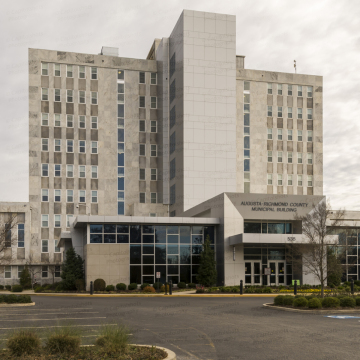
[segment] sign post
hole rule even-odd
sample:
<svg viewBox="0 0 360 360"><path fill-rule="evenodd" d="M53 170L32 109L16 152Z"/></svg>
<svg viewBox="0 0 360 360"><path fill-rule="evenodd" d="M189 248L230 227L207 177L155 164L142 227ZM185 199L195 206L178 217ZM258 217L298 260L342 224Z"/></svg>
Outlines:
<svg viewBox="0 0 360 360"><path fill-rule="evenodd" d="M157 288L158 292L160 292L159 281L161 274L160 272L156 272L156 278L158 283L158 287L157 285L158 289Z"/></svg>

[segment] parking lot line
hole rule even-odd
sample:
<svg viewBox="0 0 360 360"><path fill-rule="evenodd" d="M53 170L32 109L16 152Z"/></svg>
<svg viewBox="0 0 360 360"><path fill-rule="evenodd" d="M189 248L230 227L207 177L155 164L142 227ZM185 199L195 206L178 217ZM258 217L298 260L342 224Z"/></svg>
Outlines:
<svg viewBox="0 0 360 360"><path fill-rule="evenodd" d="M80 314L96 314L100 312L68 312L66 313L48 313L44 314L38 313L40 314L32 314L34 313L28 314L24 313L20 314L0 314L3 316L35 316L52 315L63 315Z"/></svg>
<svg viewBox="0 0 360 360"><path fill-rule="evenodd" d="M13 321L11 322L28 321L49 321L66 320L80 320L97 319L106 319L106 317L92 317L90 318L66 318L58 319L54 318L50 319L31 319L7 320L6 319L4 320L1 319L0 322L8 322Z"/></svg>

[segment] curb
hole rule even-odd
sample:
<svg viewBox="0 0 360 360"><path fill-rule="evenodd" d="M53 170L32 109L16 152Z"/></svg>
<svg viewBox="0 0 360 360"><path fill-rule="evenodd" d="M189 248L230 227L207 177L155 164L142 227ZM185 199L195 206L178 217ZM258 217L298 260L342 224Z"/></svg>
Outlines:
<svg viewBox="0 0 360 360"><path fill-rule="evenodd" d="M290 308L280 307L282 306L276 306L272 304L266 303L268 304L263 304L263 307L282 311L286 311L300 313L315 315L318 314L328 314L349 313L359 313L360 315L360 309L351 310L347 309L348 310L343 309L335 310L310 310Z"/></svg>
<svg viewBox="0 0 360 360"><path fill-rule="evenodd" d="M164 351L167 353L167 357L162 360L176 360L176 354L172 351L166 348L158 346L153 346ZM144 345L134 344L130 344L128 345L143 347L152 347L149 345Z"/></svg>
<svg viewBox="0 0 360 360"><path fill-rule="evenodd" d="M23 303L13 304L0 304L0 308L15 307L19 307L34 306L35 304L35 302L31 302L33 303L27 303L21 304Z"/></svg>

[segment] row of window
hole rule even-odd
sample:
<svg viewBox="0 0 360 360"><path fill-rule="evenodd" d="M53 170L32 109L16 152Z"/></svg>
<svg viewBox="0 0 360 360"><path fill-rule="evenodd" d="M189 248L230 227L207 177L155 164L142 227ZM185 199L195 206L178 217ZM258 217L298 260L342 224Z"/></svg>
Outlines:
<svg viewBox="0 0 360 360"><path fill-rule="evenodd" d="M157 97L150 97L150 106L152 109L156 109L157 107ZM145 108L145 96L139 96L139 107L141 108Z"/></svg>
<svg viewBox="0 0 360 360"><path fill-rule="evenodd" d="M41 164L41 176L44 177L48 177L49 175L49 164ZM69 177L74 177L75 171L74 172L75 166L73 165L66 165L66 176ZM79 178L86 178L86 166L84 165L80 165L79 164L78 169ZM54 176L57 177L61 177L62 165L60 164L54 164ZM91 178L96 179L98 178L98 166L91 166Z"/></svg>
<svg viewBox="0 0 360 360"><path fill-rule="evenodd" d="M155 85L157 84L157 73L151 73L150 84ZM140 84L144 84L145 82L145 72L139 72L139 82Z"/></svg>
<svg viewBox="0 0 360 360"><path fill-rule="evenodd" d="M277 140L285 140L285 137L283 136L284 130L282 129L277 129ZM287 140L289 141L294 141L293 134L296 130L287 130ZM308 142L312 142L313 140L313 131L308 129L307 134L306 141ZM273 129L268 127L267 132L267 139L272 141L273 137ZM297 130L297 141L301 142L302 140L303 142L303 130Z"/></svg>
<svg viewBox="0 0 360 360"><path fill-rule="evenodd" d="M61 114L54 114L53 121L54 126L57 127L61 127L62 125L62 119ZM81 115L79 116L78 117L78 127L82 129L86 129L86 117L85 115ZM74 126L74 115L67 114L66 117L66 127L73 128ZM41 116L41 125L44 126L49 126L49 114L47 113L42 113ZM93 129L97 129L98 127L98 117L94 116L90 116L90 128Z"/></svg>
<svg viewBox="0 0 360 360"><path fill-rule="evenodd" d="M150 123L150 132L155 133L157 133L157 121L155 120L151 120ZM145 132L146 130L146 120L139 120L139 132Z"/></svg>
<svg viewBox="0 0 360 360"><path fill-rule="evenodd" d="M76 66L72 65L66 65L66 77L71 78L75 77L74 76L74 71ZM49 63L41 63L41 75L46 76L50 75L49 74ZM78 66L78 75L80 79L85 79L86 77L86 67L82 65ZM59 77L61 76L61 65L59 64L54 64L54 76ZM97 68L95 67L91 67L91 78L92 80L96 80L98 78L97 73L98 75Z"/></svg>
<svg viewBox="0 0 360 360"><path fill-rule="evenodd" d="M44 228L49 228L49 214L42 214L41 217L41 227ZM73 202L74 198L74 190L66 190L67 192L67 199L66 197L67 202ZM92 203L97 203L98 199L97 191L91 191L91 195ZM57 227L61 228L61 215L54 215L55 217L57 216L58 218L55 218L55 227ZM67 214L66 217L66 227L70 227L69 218L75 216L72 214Z"/></svg>
<svg viewBox="0 0 360 360"><path fill-rule="evenodd" d="M156 157L157 155L157 145L155 144L151 144L150 147L150 156L152 157ZM139 155L142 156L146 156L146 144L139 144Z"/></svg>
<svg viewBox="0 0 360 360"><path fill-rule="evenodd" d="M287 85L287 93L288 97L293 95L293 90L297 88L297 96L302 98L304 93L305 95L305 90L308 98L312 98L313 96L313 88L312 86L290 85L277 84L277 94L280 95L285 95L286 91L285 88ZM273 94L273 83L268 83L267 89L267 93L269 94Z"/></svg>
<svg viewBox="0 0 360 360"><path fill-rule="evenodd" d="M146 203L146 194L145 192L141 192L140 194L139 192L139 202L142 203ZM150 193L150 203L157 203L157 193Z"/></svg>
<svg viewBox="0 0 360 360"><path fill-rule="evenodd" d="M287 185L290 186L296 185L295 184L293 180L295 180L296 179L296 175L287 174ZM306 176L304 175L297 175L297 182L297 186L304 186L305 183L302 181L305 180L306 182ZM277 185L280 186L285 185L285 183L283 183L284 177L282 174L277 174ZM308 187L312 187L313 185L313 176L311 175L307 175L307 185ZM274 185L273 178L273 174L267 174L267 184L270 185Z"/></svg>
<svg viewBox="0 0 360 360"><path fill-rule="evenodd" d="M49 140L48 138L45 138L41 139L41 150L44 151L48 152L49 150ZM74 151L74 140L66 140L66 152L71 153L75 152ZM54 139L54 151L57 152L61 152L62 150L62 140L60 139ZM84 140L79 140L78 143L78 152L81 153L86 153L86 141ZM91 153L93 154L97 154L98 152L98 142L94 141L90 141L91 149Z"/></svg>
<svg viewBox="0 0 360 360"><path fill-rule="evenodd" d="M307 153L307 164L312 165L313 163L313 153ZM283 161L283 153L282 151L278 151L277 154L277 161L278 163L282 163ZM293 163L293 152L287 152L287 162L289 163ZM299 164L303 164L303 153L297 153L297 163ZM268 151L268 162L273 162L273 151Z"/></svg>
<svg viewBox="0 0 360 360"><path fill-rule="evenodd" d="M244 116L247 115L247 122L244 121L244 136L248 138L250 134L250 112L249 114L250 108L250 82L244 81ZM244 159L245 157L244 164L244 193L249 193L250 191L250 142L246 141L244 137Z"/></svg>
<svg viewBox="0 0 360 360"><path fill-rule="evenodd" d="M118 215L125 215L125 198L124 194L125 186L124 178L125 174L124 158L125 146L125 123L124 119L125 107L125 100L124 102L125 94L125 86L124 79L117 79L117 87L118 97L117 102L118 112L117 116L118 130L117 138L118 136L118 158L117 162L118 178L118 192L117 196L118 200ZM144 76L145 79L145 73Z"/></svg>
<svg viewBox="0 0 360 360"><path fill-rule="evenodd" d="M41 266L41 270L42 278L48 278L49 276L49 271L51 274L51 278L53 274L55 278L60 278L61 276L61 267L59 266L55 266L50 268L50 272L48 266ZM4 267L4 278L7 279L11 279L12 277L12 266L10 265ZM25 269L25 266L17 266L17 272L15 269L15 274L17 273L17 278L20 279L22 271Z"/></svg>
<svg viewBox="0 0 360 360"><path fill-rule="evenodd" d="M17 247L23 248L24 247L25 231L25 224L21 223L17 224ZM5 228L5 241L4 243L5 247L11 247L13 242L12 237L12 230L10 224L8 230L6 225Z"/></svg>
<svg viewBox="0 0 360 360"><path fill-rule="evenodd" d="M49 194L50 190L48 189L42 189L41 192L41 201L44 202L48 202L49 200ZM74 190L66 190L66 202L70 203L74 202ZM80 204L81 203L86 203L86 190L79 190L78 199ZM54 201L57 202L61 202L61 198L62 190L60 189L54 189ZM91 199L93 203L97 203L97 191L91 191ZM56 227L60 227L60 225L58 226L54 226Z"/></svg>
<svg viewBox="0 0 360 360"><path fill-rule="evenodd" d="M67 103L73 103L74 101L74 94L75 90L66 90L66 94L65 98ZM49 89L47 88L42 88L41 91L41 100L44 101L49 101L50 98L49 93ZM91 92L90 103L90 104L95 105L99 104L98 103L98 93L96 92ZM85 91L79 91L78 101L81 105L86 103L86 95ZM54 102L61 102L61 93L60 89L54 89Z"/></svg>
<svg viewBox="0 0 360 360"><path fill-rule="evenodd" d="M151 181L156 181L157 179L157 169L150 169L150 177ZM139 180L145 180L146 178L146 169L144 168L140 168L139 171Z"/></svg>
<svg viewBox="0 0 360 360"><path fill-rule="evenodd" d="M278 118L282 118L283 116L283 107L281 106L279 107L277 107L277 116ZM297 108L297 119L303 119L303 109L301 108ZM268 117L272 117L273 115L273 106L267 106L267 115ZM313 118L313 109L307 109L307 118L308 120L312 120ZM287 117L289 118L293 118L293 109L292 107L288 107L287 113Z"/></svg>

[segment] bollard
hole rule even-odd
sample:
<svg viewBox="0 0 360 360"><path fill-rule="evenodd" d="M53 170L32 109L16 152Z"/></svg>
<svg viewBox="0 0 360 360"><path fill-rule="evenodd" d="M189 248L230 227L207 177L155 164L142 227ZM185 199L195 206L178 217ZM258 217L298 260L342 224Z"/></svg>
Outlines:
<svg viewBox="0 0 360 360"><path fill-rule="evenodd" d="M90 295L93 295L93 281L90 281Z"/></svg>
<svg viewBox="0 0 360 360"><path fill-rule="evenodd" d="M169 287L169 295L172 295L172 280L170 280Z"/></svg>
<svg viewBox="0 0 360 360"><path fill-rule="evenodd" d="M294 295L297 295L297 280L295 280L294 283Z"/></svg>
<svg viewBox="0 0 360 360"><path fill-rule="evenodd" d="M243 280L240 280L240 295L243 295Z"/></svg>
<svg viewBox="0 0 360 360"><path fill-rule="evenodd" d="M169 283L165 282L165 294L163 295L168 295L167 292L167 288L168 284Z"/></svg>
<svg viewBox="0 0 360 360"><path fill-rule="evenodd" d="M354 295L354 281L355 280L351 279L351 284L350 282L351 290L351 294Z"/></svg>

